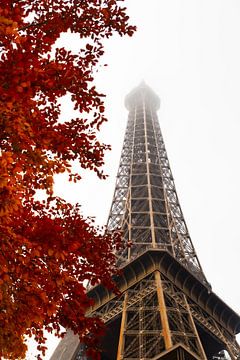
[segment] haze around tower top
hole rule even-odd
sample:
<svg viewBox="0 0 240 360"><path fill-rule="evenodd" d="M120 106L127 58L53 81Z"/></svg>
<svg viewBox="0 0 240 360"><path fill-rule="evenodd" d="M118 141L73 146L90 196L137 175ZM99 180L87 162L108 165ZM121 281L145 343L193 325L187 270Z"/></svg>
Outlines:
<svg viewBox="0 0 240 360"><path fill-rule="evenodd" d="M86 174L79 184L68 183L64 175L56 178L55 192L69 201L82 203L82 212L96 217L96 222L101 225L106 223L113 194L116 176L128 113L124 105L124 97L143 80L159 95L161 102L158 114L180 202L189 231L203 269L215 293L240 314L239 267L240 239L239 231L240 175L239 159L240 149L239 135L240 131L240 108L239 104L240 92L240 2L236 0L146 0L126 0L126 4L131 21L139 28L132 38L120 38L116 36L106 42L103 64L108 63L107 67L102 66L96 76L97 88L106 95L106 108L109 121L102 128L100 137L107 143L112 144L112 151L106 155L105 171L109 176L107 180L100 181L92 174ZM80 46L70 35L62 39L65 45L72 48ZM47 360L58 342L51 339L49 345ZM63 117L69 110L69 104L66 100L62 106ZM34 350L30 350L28 359L33 359Z"/></svg>

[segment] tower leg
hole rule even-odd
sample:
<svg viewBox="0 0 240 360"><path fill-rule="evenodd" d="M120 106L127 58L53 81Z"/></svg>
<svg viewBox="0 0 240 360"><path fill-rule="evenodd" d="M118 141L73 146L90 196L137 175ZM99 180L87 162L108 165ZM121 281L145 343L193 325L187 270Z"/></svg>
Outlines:
<svg viewBox="0 0 240 360"><path fill-rule="evenodd" d="M118 349L117 356L117 360L121 360L123 357L124 341L124 333L126 325L126 311L127 307L128 293L126 292L124 296L124 298L122 314L121 324L119 338Z"/></svg>
<svg viewBox="0 0 240 360"><path fill-rule="evenodd" d="M166 307L165 303L163 290L161 280L160 272L156 271L155 274L155 278L156 284L157 294L160 310L160 315L162 323L164 340L166 349L168 349L172 347L171 333L170 332L168 320L167 315Z"/></svg>

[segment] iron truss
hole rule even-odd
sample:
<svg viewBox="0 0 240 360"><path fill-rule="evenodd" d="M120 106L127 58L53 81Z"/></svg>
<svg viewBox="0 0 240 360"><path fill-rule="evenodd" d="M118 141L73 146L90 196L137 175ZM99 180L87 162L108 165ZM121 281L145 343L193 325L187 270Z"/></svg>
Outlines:
<svg viewBox="0 0 240 360"><path fill-rule="evenodd" d="M194 357L196 359L202 360L211 359L228 359L237 360L240 350L234 336L225 329L209 314L205 311L196 303L190 299L177 287L168 279L157 271L146 277L132 286L119 297L115 296L90 314L99 317L107 324L111 324L116 318L121 317L121 327L119 335L118 355L116 359L133 360L142 359L147 360L154 359L158 355L178 344L183 344ZM223 347L227 352L229 357L225 357L223 350L212 353L210 349L202 344L197 327L202 329L202 332L207 333L217 342L221 342Z"/></svg>
<svg viewBox="0 0 240 360"><path fill-rule="evenodd" d="M127 104L130 109L117 178L115 190L108 222L108 230L122 229L125 242L131 244L130 248L126 246L118 255L118 265L122 266L149 248L160 248L170 252L174 257L206 284L207 282L198 259L189 234L178 199L172 174L157 116L158 100L152 101L153 94L144 86L140 91L131 95L127 100Z"/></svg>

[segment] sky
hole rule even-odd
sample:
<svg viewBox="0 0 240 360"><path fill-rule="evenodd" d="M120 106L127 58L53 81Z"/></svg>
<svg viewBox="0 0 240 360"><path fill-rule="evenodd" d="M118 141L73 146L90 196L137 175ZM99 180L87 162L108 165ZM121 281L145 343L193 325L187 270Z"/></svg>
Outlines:
<svg viewBox="0 0 240 360"><path fill-rule="evenodd" d="M95 175L87 173L78 185L68 184L64 177L56 178L55 193L62 196L67 200L82 203L82 213L96 217L96 222L102 225L106 223L111 204L127 118L127 111L124 107L124 96L143 80L158 94L161 100L161 106L158 114L180 202L191 238L206 276L216 294L238 313L240 312L239 267L240 241L240 158L240 32L240 0L125 0L132 25L137 25L138 29L132 38L121 38L116 35L105 43L105 53L103 61L109 67L102 67L96 77L96 83L100 91L106 94L106 110L109 121L102 127L100 139L112 145L112 151L106 155L105 171L109 176L107 180L98 180ZM49 350L45 360L49 358L57 342L51 339L49 343ZM27 359L33 359L33 350L31 350ZM77 46L72 39L68 46ZM62 112L70 111L66 104Z"/></svg>

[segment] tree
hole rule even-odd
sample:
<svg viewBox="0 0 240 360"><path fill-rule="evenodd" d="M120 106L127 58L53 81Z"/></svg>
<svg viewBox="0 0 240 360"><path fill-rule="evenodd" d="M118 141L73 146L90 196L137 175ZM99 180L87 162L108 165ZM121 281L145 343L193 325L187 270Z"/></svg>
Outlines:
<svg viewBox="0 0 240 360"><path fill-rule="evenodd" d="M89 280L92 284L101 282L111 287L111 275L115 270L114 264L115 260L114 252L120 245L120 236L101 232L90 220L82 218L79 205L74 206L53 195L54 175L68 171L70 181L79 181L82 174L72 172L72 161L77 161L82 168L95 171L100 178L105 177L100 167L104 164L104 153L108 146L99 142L97 136L100 125L105 121L103 95L97 91L94 85L94 70L104 52L103 40L115 33L132 35L135 28L128 24L126 9L118 5L118 0L0 0L0 44L1 48L0 95L0 358L14 359L23 357L26 351L25 336L34 336L38 344L38 350L44 354L45 350L45 340L43 329L60 334L60 324L72 329L87 343L95 357L96 337L92 336L101 330L102 326L99 320L85 317L85 311L91 302L86 293L82 281ZM73 53L64 48L56 48L55 44L61 35L68 32L79 34L79 40L86 39L78 53ZM66 94L70 94L74 107L79 113L79 118L59 120L61 109L59 100ZM40 189L46 192L46 200L41 202L36 199L36 191Z"/></svg>

